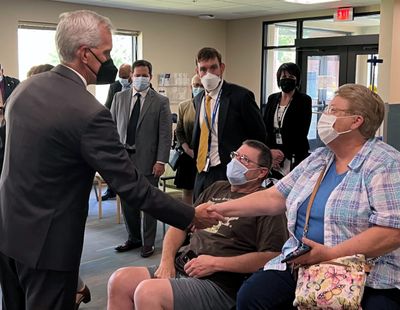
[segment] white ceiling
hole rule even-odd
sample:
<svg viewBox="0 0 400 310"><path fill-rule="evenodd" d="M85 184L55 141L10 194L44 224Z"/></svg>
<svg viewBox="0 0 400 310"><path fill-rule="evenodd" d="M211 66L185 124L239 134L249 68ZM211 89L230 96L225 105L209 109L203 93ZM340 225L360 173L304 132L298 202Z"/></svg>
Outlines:
<svg viewBox="0 0 400 310"><path fill-rule="evenodd" d="M261 16L275 15L326 9L331 9L341 7L352 6L354 7L379 4L381 0L349 0L337 1L329 3L308 5L289 3L282 0L52 0L55 1L66 2L99 6L126 9L142 11L194 16L198 16L204 14L209 14L213 15L218 19L236 19Z"/></svg>

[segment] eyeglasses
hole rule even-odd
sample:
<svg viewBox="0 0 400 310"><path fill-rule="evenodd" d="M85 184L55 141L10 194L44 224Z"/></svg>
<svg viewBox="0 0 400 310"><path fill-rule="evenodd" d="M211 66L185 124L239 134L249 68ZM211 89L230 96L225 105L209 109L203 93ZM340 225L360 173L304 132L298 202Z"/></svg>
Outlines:
<svg viewBox="0 0 400 310"><path fill-rule="evenodd" d="M341 109L333 107L329 105L324 108L323 113L328 114L337 114L337 112L341 112L349 114L354 113L351 110L347 109Z"/></svg>
<svg viewBox="0 0 400 310"><path fill-rule="evenodd" d="M230 157L231 159L236 158L245 165L247 166L249 163L253 163L260 167L264 167L263 166L254 161L250 160L246 155L239 154L238 152L234 151L233 150L230 154Z"/></svg>

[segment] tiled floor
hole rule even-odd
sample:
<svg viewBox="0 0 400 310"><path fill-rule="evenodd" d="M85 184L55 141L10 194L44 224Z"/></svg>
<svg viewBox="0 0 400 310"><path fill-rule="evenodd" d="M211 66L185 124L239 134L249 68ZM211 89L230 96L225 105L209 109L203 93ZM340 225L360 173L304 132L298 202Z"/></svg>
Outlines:
<svg viewBox="0 0 400 310"><path fill-rule="evenodd" d="M152 257L143 259L140 255L140 249L135 250L124 253L116 253L113 248L126 240L127 236L125 225L116 223L116 200L106 201L103 204L103 218L98 220L98 209L97 202L93 193L90 200L90 206L85 235L84 247L82 256L80 273L82 278L87 284L91 291L92 299L90 303L81 305L80 309L87 309L95 310L106 309L107 297L107 282L112 272L121 267L128 266L140 266L158 264L160 258L162 239L162 223L159 223L156 241L156 252Z"/></svg>

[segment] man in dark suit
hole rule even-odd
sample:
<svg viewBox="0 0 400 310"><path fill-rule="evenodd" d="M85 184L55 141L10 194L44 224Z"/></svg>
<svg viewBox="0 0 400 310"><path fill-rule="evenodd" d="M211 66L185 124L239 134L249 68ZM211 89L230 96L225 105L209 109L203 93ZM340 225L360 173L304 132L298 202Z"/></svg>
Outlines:
<svg viewBox="0 0 400 310"><path fill-rule="evenodd" d="M222 78L225 66L221 59L221 54L214 48L205 47L199 51L196 58L196 72L200 77L205 90L195 97L196 115L193 136L193 147L197 164L197 172L194 188L193 198L195 201L202 191L216 181L226 179L226 167L230 160L230 152L240 147L242 141L249 139L259 140L264 143L266 142L266 131L260 110L255 101L253 93L247 89L237 85L226 82Z"/></svg>
<svg viewBox="0 0 400 310"><path fill-rule="evenodd" d="M86 90L86 84L100 84L114 82L117 70L109 56L112 48L111 23L109 19L90 11L77 11L61 14L56 33L56 44L62 64L50 71L31 77L19 85L7 102L6 121L8 125L3 169L0 182L0 279L3 295L3 306L7 309L55 309L70 310L74 307L79 265L82 251L84 231L88 210L88 201L95 171L99 172L116 192L133 207L142 209L157 218L181 229L187 228L193 220L195 225L202 214L206 223L216 223L216 219L206 218L206 209L196 210L166 195L151 185L136 169L119 139L117 130L109 111Z"/></svg>
<svg viewBox="0 0 400 310"><path fill-rule="evenodd" d="M154 90L150 88L150 81L152 77L152 64L145 60L139 60L134 62L132 66L133 74L132 89L120 92L115 95L111 108L111 113L116 125L122 144L126 145L132 160L137 168L153 186L158 187L159 177L165 172L165 163L168 162L171 145L172 133L171 113L168 98L159 94ZM129 237L125 243L114 249L119 252L124 252L142 246L141 257L150 257L154 252L154 245L156 234L157 220L149 214L144 213L142 225L140 210L131 207L126 201L122 200L122 208ZM141 226L143 230L143 242L142 244Z"/></svg>
<svg viewBox="0 0 400 310"><path fill-rule="evenodd" d="M119 80L115 81L114 83L110 84L110 86L105 104L105 106L109 109L111 109L112 102L115 94L118 92L128 89L130 89L132 85L132 68L130 64L122 64L120 67L118 72Z"/></svg>
<svg viewBox="0 0 400 310"><path fill-rule="evenodd" d="M132 80L132 68L130 64L122 64L119 69L118 73L119 79L110 85L105 105L110 111L111 105L115 94L118 92L129 89L131 88ZM108 187L106 191L102 196L103 201L113 198L117 195Z"/></svg>
<svg viewBox="0 0 400 310"><path fill-rule="evenodd" d="M4 75L4 69L1 63L0 66L0 107L3 108L4 104L13 91L20 82L18 79Z"/></svg>

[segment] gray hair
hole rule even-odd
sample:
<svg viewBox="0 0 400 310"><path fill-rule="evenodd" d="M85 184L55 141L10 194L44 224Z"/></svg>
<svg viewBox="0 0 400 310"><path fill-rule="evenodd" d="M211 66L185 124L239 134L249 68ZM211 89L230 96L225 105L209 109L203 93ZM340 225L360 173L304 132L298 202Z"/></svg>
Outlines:
<svg viewBox="0 0 400 310"><path fill-rule="evenodd" d="M112 31L113 27L109 18L100 15L95 12L86 10L80 10L76 11L63 13L59 16L60 20L56 30L56 45L59 56L62 63L67 63L73 61L76 56L75 53L78 48L83 45L87 45L89 47L97 47L101 42L99 25L103 23L108 30Z"/></svg>

